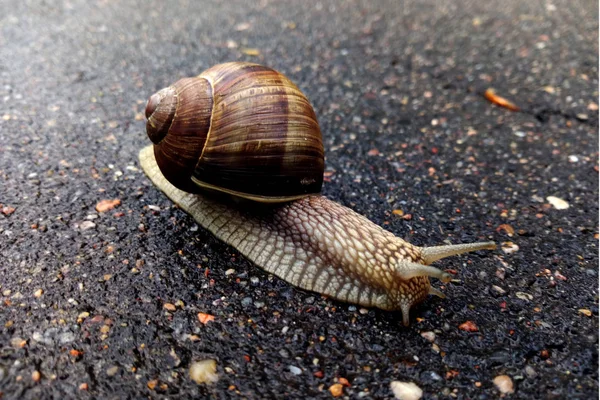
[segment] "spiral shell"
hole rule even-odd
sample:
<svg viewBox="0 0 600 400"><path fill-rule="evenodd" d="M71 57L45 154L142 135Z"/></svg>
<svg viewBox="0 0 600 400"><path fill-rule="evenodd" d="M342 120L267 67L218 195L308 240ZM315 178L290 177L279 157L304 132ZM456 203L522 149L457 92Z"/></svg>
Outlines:
<svg viewBox="0 0 600 400"><path fill-rule="evenodd" d="M233 62L214 66L194 78L185 78L151 96L146 106L147 134L153 143L156 160L162 173L174 186L189 192L197 192L199 188L207 188L262 202L284 202L320 192L323 180L324 154L321 134L315 113L307 98L288 78L271 68L251 63Z"/></svg>

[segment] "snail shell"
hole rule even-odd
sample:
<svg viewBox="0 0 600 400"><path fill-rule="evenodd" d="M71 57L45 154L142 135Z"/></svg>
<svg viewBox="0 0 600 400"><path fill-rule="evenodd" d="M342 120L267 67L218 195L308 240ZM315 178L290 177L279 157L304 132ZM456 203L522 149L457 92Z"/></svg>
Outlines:
<svg viewBox="0 0 600 400"><path fill-rule="evenodd" d="M171 183L183 190L197 192L199 187L207 188L262 202L283 202L320 192L323 180L324 154L321 134L314 110L305 96L287 77L268 67L247 63L234 62L214 66L196 77L183 79L151 96L146 108L148 136L154 144L156 160L162 172Z"/></svg>
<svg viewBox="0 0 600 400"><path fill-rule="evenodd" d="M404 324L408 325L410 308L432 294L443 297L443 293L431 286L429 278L434 277L446 282L452 280L449 274L429 265L442 258L478 250L496 248L493 242L424 247L417 247L397 237L350 209L319 195L324 167L321 135L313 109L304 95L284 76L269 68L247 63L227 63L210 68L196 78L184 79L152 96L146 108L148 136L154 144L141 150L139 156L141 166L152 182L200 224L218 238L231 245L255 264L294 285L348 302L389 310L402 310ZM215 191L266 203L279 203L258 207L215 195Z"/></svg>

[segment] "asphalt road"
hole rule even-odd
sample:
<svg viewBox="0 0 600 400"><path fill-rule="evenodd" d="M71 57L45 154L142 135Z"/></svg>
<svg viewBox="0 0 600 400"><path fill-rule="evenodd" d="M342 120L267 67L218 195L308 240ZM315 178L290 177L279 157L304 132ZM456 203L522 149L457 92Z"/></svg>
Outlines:
<svg viewBox="0 0 600 400"><path fill-rule="evenodd" d="M5 398L329 398L340 388L342 398L392 398L391 381L415 382L428 398L496 398L502 394L493 380L499 376L513 384L514 398L596 398L598 394L598 1L482 2L395 1L297 2L92 2L76 0L0 2L0 397ZM455 272L456 282L443 286L447 299L431 298L412 311L410 328L402 327L400 314L359 308L297 289L257 268L202 229L151 185L138 166L137 152L145 144L143 112L147 96L181 77L194 75L216 63L234 60L260 62L282 71L301 87L315 107L325 138L327 178L323 194L354 209L403 238L419 245L492 239L503 246L498 250L444 260L439 266ZM207 358L217 361L218 383L196 384L188 373L193 363ZM489 87L521 108L517 112L495 105L483 96ZM98 213L98 202L118 198L120 205ZM215 320L200 322L198 312L213 316Z"/></svg>

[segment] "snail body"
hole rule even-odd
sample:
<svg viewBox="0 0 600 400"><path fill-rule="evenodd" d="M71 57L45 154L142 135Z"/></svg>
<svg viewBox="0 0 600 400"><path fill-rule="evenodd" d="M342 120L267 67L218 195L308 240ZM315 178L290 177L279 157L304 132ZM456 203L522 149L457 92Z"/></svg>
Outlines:
<svg viewBox="0 0 600 400"><path fill-rule="evenodd" d="M493 242L427 247L414 246L380 227L354 211L320 195L324 165L324 155L320 130L310 103L297 87L281 74L269 68L250 63L228 63L215 66L195 78L186 78L152 96L146 108L148 135L154 144L142 149L139 155L141 166L152 182L202 226L223 241L231 245L256 265L296 286L351 303L388 310L402 310L404 324L408 325L410 308L432 294L443 297L442 292L430 286L431 277L447 282L452 279L449 274L429 265L442 258L472 251L496 248ZM250 200L241 202L215 195L214 191Z"/></svg>

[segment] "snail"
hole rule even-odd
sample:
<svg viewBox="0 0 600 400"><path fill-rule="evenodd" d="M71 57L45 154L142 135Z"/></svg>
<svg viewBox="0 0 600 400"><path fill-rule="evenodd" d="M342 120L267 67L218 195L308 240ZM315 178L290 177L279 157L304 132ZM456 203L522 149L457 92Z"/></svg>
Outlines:
<svg viewBox="0 0 600 400"><path fill-rule="evenodd" d="M145 109L147 134L152 143L138 153L142 169L156 186L207 230L233 247L256 265L295 286L346 302L386 310L401 310L404 325L408 325L410 308L432 294L444 298L444 294L430 285L430 277L449 283L452 275L429 265L443 258L468 252L496 248L493 242L417 247L399 238L352 210L320 195L324 169L324 152L321 134L314 110L305 96L287 77L268 67L244 62L233 62L213 66L196 77L183 79L151 96Z"/></svg>

